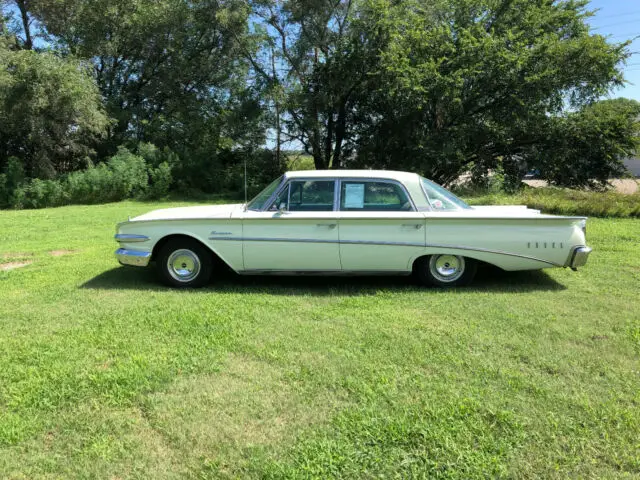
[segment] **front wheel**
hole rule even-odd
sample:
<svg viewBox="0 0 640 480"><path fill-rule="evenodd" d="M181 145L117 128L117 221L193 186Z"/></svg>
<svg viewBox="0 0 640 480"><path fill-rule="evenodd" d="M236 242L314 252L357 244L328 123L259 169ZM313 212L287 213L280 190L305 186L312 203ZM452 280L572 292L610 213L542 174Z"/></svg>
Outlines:
<svg viewBox="0 0 640 480"><path fill-rule="evenodd" d="M210 252L205 247L195 240L183 238L185 239L172 239L162 247L158 255L156 265L159 274L164 283L177 288L184 288L188 287L195 288L204 286L210 279L213 267L212 256Z"/></svg>
<svg viewBox="0 0 640 480"><path fill-rule="evenodd" d="M475 260L459 256L447 254L438 254L427 257L420 258L416 263L415 273L418 278L423 284L441 287L447 287L468 285L473 279L476 273L477 267L477 263Z"/></svg>

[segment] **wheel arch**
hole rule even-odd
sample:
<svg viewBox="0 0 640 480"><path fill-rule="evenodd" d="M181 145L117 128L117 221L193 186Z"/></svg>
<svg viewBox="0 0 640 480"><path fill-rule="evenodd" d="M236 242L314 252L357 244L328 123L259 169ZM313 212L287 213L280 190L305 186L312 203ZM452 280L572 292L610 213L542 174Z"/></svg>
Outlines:
<svg viewBox="0 0 640 480"><path fill-rule="evenodd" d="M160 251L169 241L182 238L196 241L212 254L213 261L218 265L228 269L230 271L234 271L227 261L224 260L217 251L197 237L196 236L182 233L173 233L175 234L170 234L163 237L157 241L152 250L151 261L156 260L157 256Z"/></svg>
<svg viewBox="0 0 640 480"><path fill-rule="evenodd" d="M441 249L437 251L422 253L411 260L410 264L412 273L415 272L417 266L421 260L436 255L454 255L474 260L479 266L483 264L499 268L503 268L499 265L488 261L480 255L474 255L474 252L451 249Z"/></svg>

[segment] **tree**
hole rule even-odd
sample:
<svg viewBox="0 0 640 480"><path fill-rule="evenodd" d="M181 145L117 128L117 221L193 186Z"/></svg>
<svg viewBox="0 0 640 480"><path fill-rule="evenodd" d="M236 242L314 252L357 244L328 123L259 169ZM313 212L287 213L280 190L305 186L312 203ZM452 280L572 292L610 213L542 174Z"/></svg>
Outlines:
<svg viewBox="0 0 640 480"><path fill-rule="evenodd" d="M587 0L438 0L434 1L414 0L399 2L392 0L262 0L253 5L271 43L277 47L282 73L278 76L264 74L271 82L283 85L286 93L285 135L301 143L314 158L316 168L351 166L416 170L446 184L471 168L483 174L501 163L508 175L518 177L526 172L537 151L544 146L556 118L590 103L624 81L619 65L629 56L628 43L615 44L589 30ZM264 72L268 69L253 60L255 70Z"/></svg>
<svg viewBox="0 0 640 480"><path fill-rule="evenodd" d="M611 44L601 35L592 35L586 22L586 1L473 0L450 0L437 2L409 1L396 5L386 2L377 3L383 22L393 32L389 47L383 51L379 85L367 110L367 117L375 120L362 125L359 131L356 164L415 169L443 183L449 183L471 167L486 171L502 163L509 174L516 175L524 174L540 148L548 142L548 133L557 117L569 109L576 109L588 104L624 81L619 66L629 55L627 44Z"/></svg>
<svg viewBox="0 0 640 480"><path fill-rule="evenodd" d="M621 98L620 99L599 101L588 105L578 111L553 119L548 140L537 153L532 165L541 172L541 176L553 184L577 188L605 188L610 178L624 175L625 169L622 161L636 153L640 144L640 102Z"/></svg>
<svg viewBox="0 0 640 480"><path fill-rule="evenodd" d="M31 177L51 177L60 172L67 172L87 164L87 159L93 155L96 141L102 137L109 122L102 108L100 95L90 74L85 66L71 59L63 60L51 54L26 50L12 51L7 48L5 39L0 39L0 172L9 159L13 155L23 162L25 173Z"/></svg>
<svg viewBox="0 0 640 480"><path fill-rule="evenodd" d="M366 89L367 75L376 64L376 46L367 39L366 24L357 20L357 2L350 0L293 0L289 1L261 1L254 3L253 9L262 27L261 34L267 38L265 44L276 53L278 68L261 64L257 58L251 59L254 67L273 88L283 93L285 99L282 103L284 135L288 140L300 143L308 154L313 155L316 169L340 168L349 151L355 120L357 95Z"/></svg>

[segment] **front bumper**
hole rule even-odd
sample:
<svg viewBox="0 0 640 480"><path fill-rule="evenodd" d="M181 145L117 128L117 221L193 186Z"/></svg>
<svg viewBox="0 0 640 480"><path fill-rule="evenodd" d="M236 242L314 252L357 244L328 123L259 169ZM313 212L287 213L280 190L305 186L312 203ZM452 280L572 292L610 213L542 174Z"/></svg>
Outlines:
<svg viewBox="0 0 640 480"><path fill-rule="evenodd" d="M143 267L148 265L150 261L152 253L148 252L136 251L121 248L115 251L115 255L120 264L124 265L137 266Z"/></svg>
<svg viewBox="0 0 640 480"><path fill-rule="evenodd" d="M584 266L587 262L589 256L593 249L585 246L575 248L571 256L570 262L569 264L570 268L575 269L578 267Z"/></svg>

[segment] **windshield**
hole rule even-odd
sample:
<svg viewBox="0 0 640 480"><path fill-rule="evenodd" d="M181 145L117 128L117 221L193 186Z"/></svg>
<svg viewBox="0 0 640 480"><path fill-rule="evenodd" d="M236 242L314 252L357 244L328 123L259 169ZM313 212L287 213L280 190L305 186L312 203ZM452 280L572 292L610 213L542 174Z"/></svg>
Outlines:
<svg viewBox="0 0 640 480"><path fill-rule="evenodd" d="M469 205L441 186L427 179L421 177L422 186L432 210L437 211L449 211L463 209L472 209Z"/></svg>
<svg viewBox="0 0 640 480"><path fill-rule="evenodd" d="M266 203L282 182L283 176L281 176L270 184L247 204L247 210L255 210L259 211L263 209Z"/></svg>

